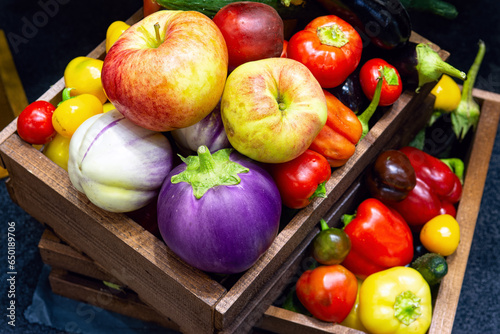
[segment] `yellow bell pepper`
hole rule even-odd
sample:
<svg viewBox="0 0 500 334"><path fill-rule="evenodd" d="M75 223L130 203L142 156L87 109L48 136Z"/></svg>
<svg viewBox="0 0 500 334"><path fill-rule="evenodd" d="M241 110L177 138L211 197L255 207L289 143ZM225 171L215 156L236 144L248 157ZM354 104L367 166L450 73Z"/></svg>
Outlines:
<svg viewBox="0 0 500 334"><path fill-rule="evenodd" d="M387 334L392 333L404 334L408 333L417 334L421 334L426 333L431 324L432 316L432 299L429 285L418 271L410 267L405 267L397 266L373 274L367 277L361 285L359 307L359 314L361 321L369 333L383 333Z"/></svg>
<svg viewBox="0 0 500 334"><path fill-rule="evenodd" d="M107 30L106 35L106 53L108 52L111 47L121 35L124 31L125 31L131 26L126 23L122 21L114 21L116 22L111 23Z"/></svg>
<svg viewBox="0 0 500 334"><path fill-rule="evenodd" d="M103 105L107 100L107 97L104 91L101 80L101 75L103 64L102 60L84 56L80 56L71 60L66 67L64 73L65 87L73 89L73 95L91 94L97 97Z"/></svg>
<svg viewBox="0 0 500 334"><path fill-rule="evenodd" d="M363 281L358 278L358 291L355 303L347 317L341 322L341 325L358 330L360 331L367 332L367 329L366 329L361 321L359 314L359 294L361 287Z"/></svg>
<svg viewBox="0 0 500 334"><path fill-rule="evenodd" d="M52 118L52 123L57 133L67 138L71 138L76 130L84 121L93 116L98 114L103 113L103 106L97 97L91 94L83 94L72 97L70 94L71 88L67 88L63 90L63 99L54 112Z"/></svg>
<svg viewBox="0 0 500 334"><path fill-rule="evenodd" d="M460 102L461 98L461 91L458 85L449 75L443 74L439 81L434 87L431 92L435 97L434 110L448 113L451 112L457 108Z"/></svg>

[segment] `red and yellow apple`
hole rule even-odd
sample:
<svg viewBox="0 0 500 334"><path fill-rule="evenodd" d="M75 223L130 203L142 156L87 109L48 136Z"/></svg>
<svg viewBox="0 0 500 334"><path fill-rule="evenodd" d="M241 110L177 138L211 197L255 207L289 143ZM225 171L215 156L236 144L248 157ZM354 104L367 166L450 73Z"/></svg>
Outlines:
<svg viewBox="0 0 500 334"><path fill-rule="evenodd" d="M192 125L200 121L212 111L220 100L227 75L228 55L226 43L220 31L210 18L201 13L193 11L176 11L162 10L150 15L128 28L113 45L105 57L101 77L104 89L109 99L119 112L135 124L154 131L167 131Z"/></svg>
<svg viewBox="0 0 500 334"><path fill-rule="evenodd" d="M327 117L327 109L325 96L321 87L318 82L307 67L299 62L288 58L268 58L245 63L238 67L228 76L221 102L221 114L227 136L231 144L237 151L257 161L268 163L279 163L291 160L303 153L310 145L325 124Z"/></svg>

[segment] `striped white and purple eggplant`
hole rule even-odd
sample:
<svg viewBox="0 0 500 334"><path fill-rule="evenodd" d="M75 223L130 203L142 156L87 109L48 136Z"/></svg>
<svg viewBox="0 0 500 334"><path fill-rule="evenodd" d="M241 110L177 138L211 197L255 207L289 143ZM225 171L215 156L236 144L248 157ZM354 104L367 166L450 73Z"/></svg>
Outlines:
<svg viewBox="0 0 500 334"><path fill-rule="evenodd" d="M127 212L139 209L155 199L164 180L173 167L173 152L169 141L163 134L139 127L127 119L115 109L106 113L94 116L85 121L72 136L69 149L68 171L70 179L75 188L86 195L89 200L97 206L105 210L113 212Z"/></svg>
<svg viewBox="0 0 500 334"><path fill-rule="evenodd" d="M205 145L198 148L198 155L182 158L184 162L174 168L166 179L158 196L158 223L161 234L168 247L188 264L203 271L222 274L232 274L242 272L251 267L271 245L278 231L282 207L279 191L270 175L254 161L247 158L232 149L223 149L211 154Z"/></svg>
<svg viewBox="0 0 500 334"><path fill-rule="evenodd" d="M220 104L218 104L214 110L203 119L197 123L191 126L171 131L172 136L180 149L189 154L197 151L198 147L203 145L207 146L210 151L214 152L220 149L231 147L225 131L221 117Z"/></svg>

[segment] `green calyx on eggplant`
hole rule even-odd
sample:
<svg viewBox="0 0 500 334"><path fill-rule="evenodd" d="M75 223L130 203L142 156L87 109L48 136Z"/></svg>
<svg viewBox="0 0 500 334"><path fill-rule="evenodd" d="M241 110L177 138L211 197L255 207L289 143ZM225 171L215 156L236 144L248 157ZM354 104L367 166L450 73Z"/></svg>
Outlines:
<svg viewBox="0 0 500 334"><path fill-rule="evenodd" d="M430 45L425 43L419 43L409 42L402 48L391 52L387 52L386 59L391 64L396 67L400 74L404 83L411 86L416 86L417 92L424 84L431 82L438 81L443 73L452 77L465 80L467 76L466 73L452 66L442 59L438 52L432 49Z"/></svg>
<svg viewBox="0 0 500 334"><path fill-rule="evenodd" d="M381 49L390 50L402 47L409 41L412 29L411 25L411 21L408 13L400 1L396 0L387 1L381 0L317 0L324 8L332 14L338 16L351 24L357 30L361 37L365 46L372 44Z"/></svg>

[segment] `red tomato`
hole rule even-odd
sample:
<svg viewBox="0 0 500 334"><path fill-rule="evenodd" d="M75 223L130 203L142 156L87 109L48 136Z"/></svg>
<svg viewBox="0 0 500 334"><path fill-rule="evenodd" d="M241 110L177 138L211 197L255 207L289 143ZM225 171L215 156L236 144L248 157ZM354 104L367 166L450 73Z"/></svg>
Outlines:
<svg viewBox="0 0 500 334"><path fill-rule="evenodd" d="M360 69L360 84L365 95L371 100L373 98L379 77L383 77L382 89L379 104L379 106L388 106L393 104L398 99L402 92L403 87L401 78L399 73L395 67L384 60L379 58L374 58L367 61Z"/></svg>
<svg viewBox="0 0 500 334"><path fill-rule="evenodd" d="M358 283L355 275L341 265L333 265L329 266L320 266L312 270L308 270L302 274L296 284L296 293L299 300L308 311L316 318L323 321L340 323L347 317L355 303L358 290Z"/></svg>
<svg viewBox="0 0 500 334"><path fill-rule="evenodd" d="M288 42L287 53L287 57L299 61L308 67L323 88L332 88L338 86L343 83L346 79L356 68L360 62L363 45L360 36L350 24L335 15L328 15L318 17L313 20L302 30L294 34Z"/></svg>
<svg viewBox="0 0 500 334"><path fill-rule="evenodd" d="M329 179L331 175L331 169L330 165L324 156L312 150L306 150L303 154L290 161L282 163L274 164L270 166L271 173L280 192L283 204L289 208L298 209L306 207L314 197L325 197L326 190L324 185Z"/></svg>
<svg viewBox="0 0 500 334"><path fill-rule="evenodd" d="M25 141L31 144L40 145L47 143L55 136L56 132L52 124L52 117L53 113L56 108L51 103L44 101L35 101L27 106L20 114L17 121L17 131L19 136Z"/></svg>

